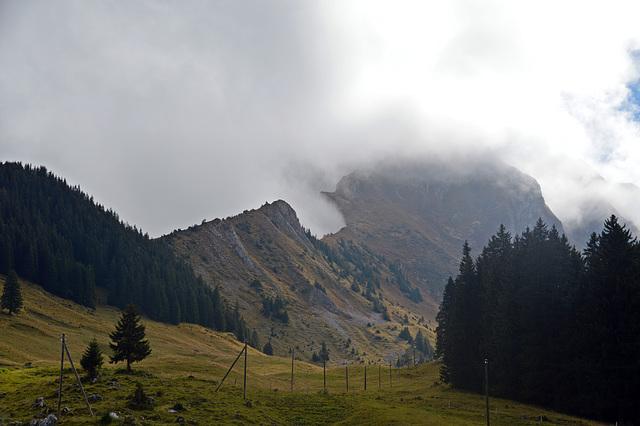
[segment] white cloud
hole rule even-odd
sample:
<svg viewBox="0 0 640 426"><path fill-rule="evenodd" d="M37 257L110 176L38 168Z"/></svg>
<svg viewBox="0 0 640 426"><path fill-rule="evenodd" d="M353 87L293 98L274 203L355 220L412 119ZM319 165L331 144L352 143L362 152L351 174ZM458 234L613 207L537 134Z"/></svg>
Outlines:
<svg viewBox="0 0 640 426"><path fill-rule="evenodd" d="M242 1L90 2L64 1L0 2L0 154L3 158L45 165L120 213L122 218L156 235L199 222L202 218L223 217L281 198L290 201L319 235L341 224L314 193L328 189L357 165L387 156L438 153L452 157L476 149L493 151L537 178L550 205L561 217L573 215L585 163L610 180L640 184L640 131L628 104L629 85L640 77L635 50L640 49L640 4L634 1L582 2L461 0L457 1L388 1L258 2ZM573 158L570 169L561 158Z"/></svg>

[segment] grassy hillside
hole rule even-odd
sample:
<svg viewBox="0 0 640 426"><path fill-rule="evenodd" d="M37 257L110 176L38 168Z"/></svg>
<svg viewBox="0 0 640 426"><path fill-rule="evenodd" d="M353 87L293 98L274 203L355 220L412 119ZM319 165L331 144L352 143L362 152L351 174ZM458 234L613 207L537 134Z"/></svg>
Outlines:
<svg viewBox="0 0 640 426"><path fill-rule="evenodd" d="M323 372L321 367L298 361L294 365L294 392L291 394L291 357L268 357L249 348L247 374L247 398L243 399L242 379L243 359L239 361L218 392L213 391L243 346L230 335L217 333L199 326L187 324L172 326L143 319L153 352L150 357L134 366L135 374L127 375L122 366L106 365L97 384L84 383L87 395L100 394L102 399L91 404L96 418L90 418L66 358L63 379L62 406L70 409L59 424L101 424L105 413L114 412L120 417L114 424L174 424L179 417L202 424L485 424L484 396L460 392L437 384L439 363L431 363L409 368L393 369L391 383L388 364L381 366L367 365L367 390L364 389L364 365L348 366L349 388L347 392L344 366L326 369L327 393L323 392ZM60 363L60 334L66 333L69 348L76 367L88 342L95 336L107 355L109 336L119 316L118 311L102 303L100 297L95 311L50 295L37 286L22 282L25 309L18 315L0 314L0 424L25 423L57 410ZM539 424L541 415L547 424L597 424L505 400L490 399L492 424ZM138 381L146 394L154 398L156 404L141 411L127 407ZM45 407L34 406L34 400L44 397Z"/></svg>

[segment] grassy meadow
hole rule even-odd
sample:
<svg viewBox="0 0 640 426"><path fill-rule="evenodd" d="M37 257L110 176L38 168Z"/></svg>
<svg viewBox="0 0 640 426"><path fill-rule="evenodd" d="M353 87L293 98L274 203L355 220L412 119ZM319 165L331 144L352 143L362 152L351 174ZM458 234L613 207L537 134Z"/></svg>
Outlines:
<svg viewBox="0 0 640 426"><path fill-rule="evenodd" d="M45 293L40 287L22 282L22 289L25 306L19 315L0 314L0 424L28 423L49 413L57 414L61 350L60 335L65 332L69 350L81 377L87 396L99 394L101 398L90 403L95 417L90 416L68 360L64 360L61 406L65 409L58 424L71 425L98 424L172 424L182 420L188 424L293 424L358 424L435 424L486 425L484 396L461 392L438 384L438 362L400 369L374 365L366 365L367 381L365 391L365 364L341 366L329 362L326 371L326 392L322 365L313 365L296 359L293 366L294 387L291 393L291 357L270 357L249 348L247 359L247 380L246 399L243 394L244 354L219 389L215 389L244 346L231 336L193 325L171 326L143 319L153 352L147 359L133 365L134 374L128 375L123 364L108 364L109 336L119 317L118 310L100 303L95 311ZM597 424L592 422L505 400L490 398L491 424L515 425L541 423L541 418L545 424ZM98 340L105 356L105 365L97 383L86 380L80 366L80 358L93 336ZM144 407L132 407L130 402L139 386L154 402ZM38 397L44 397L44 407L33 404ZM117 419L108 416L113 412Z"/></svg>

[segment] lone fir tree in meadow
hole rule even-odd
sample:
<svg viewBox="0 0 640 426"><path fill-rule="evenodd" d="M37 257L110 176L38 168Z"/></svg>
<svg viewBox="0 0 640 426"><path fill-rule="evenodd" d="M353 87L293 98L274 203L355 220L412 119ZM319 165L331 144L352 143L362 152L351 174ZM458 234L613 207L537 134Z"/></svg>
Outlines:
<svg viewBox="0 0 640 426"><path fill-rule="evenodd" d="M8 274L3 287L3 292L0 301L0 309L7 309L10 315L13 313L18 313L22 306L22 296L17 274L13 269Z"/></svg>
<svg viewBox="0 0 640 426"><path fill-rule="evenodd" d="M113 351L114 355L110 357L110 362L115 363L122 361L127 361L127 371L131 373L131 363L140 361L146 358L151 352L150 344L148 340L143 340L145 336L145 325L139 324L140 317L134 304L130 303L126 308L116 326L116 330L109 335L113 343L108 344Z"/></svg>
<svg viewBox="0 0 640 426"><path fill-rule="evenodd" d="M91 342L90 342L83 355L80 361L82 368L87 372L90 377L96 377L103 364L103 356L102 352L99 347L98 343L95 337Z"/></svg>

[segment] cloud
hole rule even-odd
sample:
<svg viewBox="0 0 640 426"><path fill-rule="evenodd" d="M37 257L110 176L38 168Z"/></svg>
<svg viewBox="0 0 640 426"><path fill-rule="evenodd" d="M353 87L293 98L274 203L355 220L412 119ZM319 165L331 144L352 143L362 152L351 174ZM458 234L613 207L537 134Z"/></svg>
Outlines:
<svg viewBox="0 0 640 426"><path fill-rule="evenodd" d="M290 201L305 225L320 235L342 226L339 216L316 194L333 188L341 176L366 163L392 156L441 155L450 158L478 150L492 152L540 180L547 201L560 217L574 214L562 188L574 196L587 167L614 181L640 183L637 102L639 32L635 20L640 11L635 2L613 1L605 5L581 2L437 1L263 2L237 1L87 2L68 0L53 2L0 2L0 154L3 159L43 164L121 214L122 218L155 236L211 218L229 216L279 198ZM569 171L560 158L575 158Z"/></svg>

